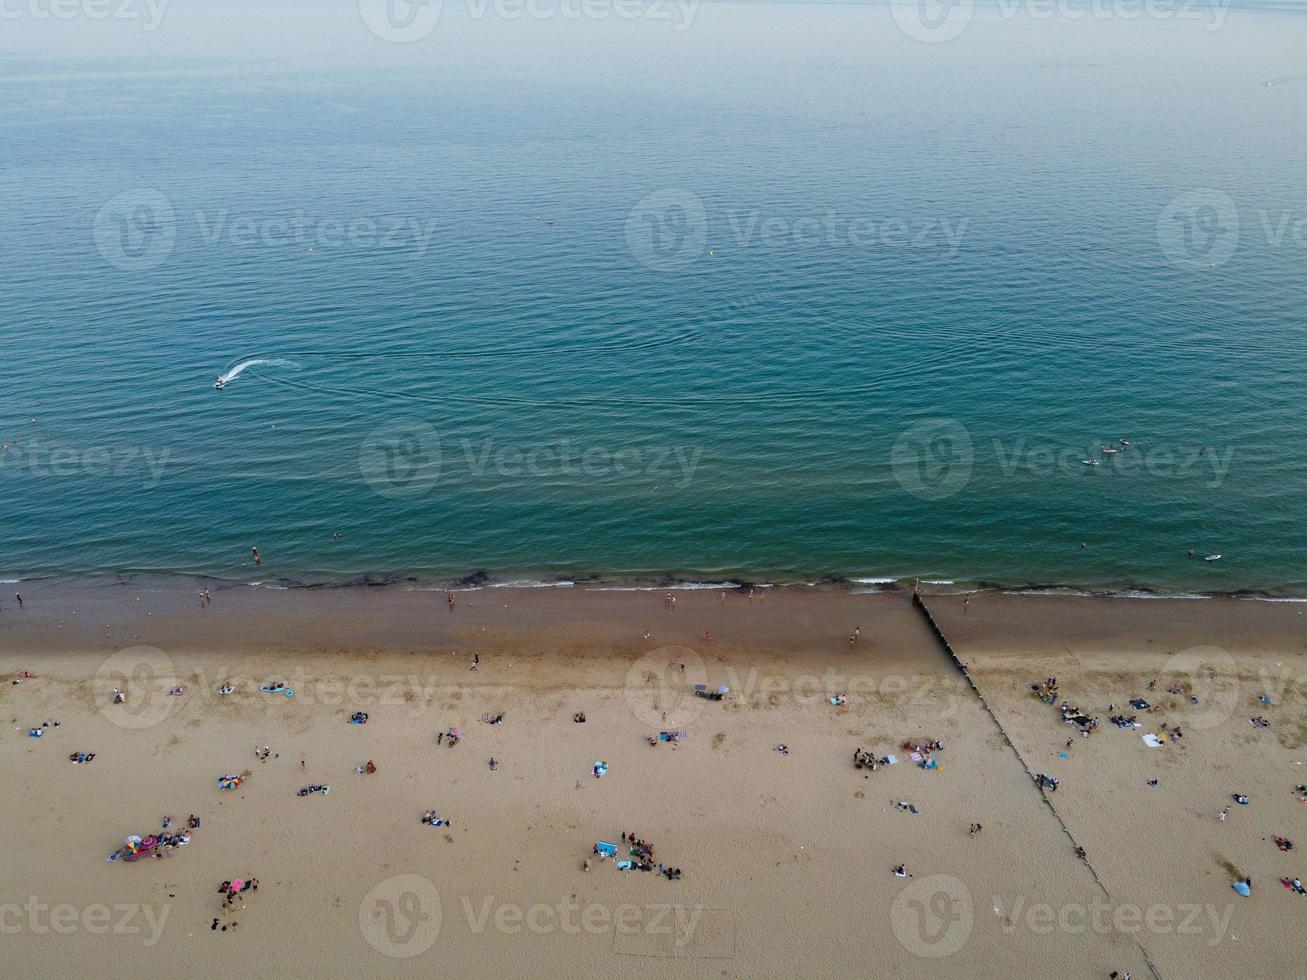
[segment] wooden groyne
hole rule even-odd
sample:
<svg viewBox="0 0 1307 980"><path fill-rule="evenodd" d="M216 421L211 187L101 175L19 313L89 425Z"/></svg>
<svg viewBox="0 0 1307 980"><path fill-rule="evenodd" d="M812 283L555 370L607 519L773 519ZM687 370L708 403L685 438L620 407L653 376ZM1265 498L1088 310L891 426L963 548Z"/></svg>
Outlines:
<svg viewBox="0 0 1307 980"><path fill-rule="evenodd" d="M914 588L911 602L919 611L951 660L962 674L999 731L1004 741L1034 785L1038 785L1036 775L1030 768L1004 728L1001 721L986 699L964 661L960 658L918 591ZM1081 849L1070 830L1045 793L1040 789L1041 799L1077 852ZM1087 857L1079 858L1090 872L1095 882L1110 901L1112 895ZM1161 980L1161 975L1142 943L1136 935L1136 941L1143 957L1154 977Z"/></svg>

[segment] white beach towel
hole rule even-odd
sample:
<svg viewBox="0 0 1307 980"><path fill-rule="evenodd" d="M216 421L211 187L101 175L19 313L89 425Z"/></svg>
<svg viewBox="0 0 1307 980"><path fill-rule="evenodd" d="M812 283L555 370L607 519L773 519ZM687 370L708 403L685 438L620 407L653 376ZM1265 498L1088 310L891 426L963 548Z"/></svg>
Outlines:
<svg viewBox="0 0 1307 980"><path fill-rule="evenodd" d="M1141 738L1145 745L1152 747L1158 747L1162 744L1155 734L1151 733L1148 733L1141 736Z"/></svg>

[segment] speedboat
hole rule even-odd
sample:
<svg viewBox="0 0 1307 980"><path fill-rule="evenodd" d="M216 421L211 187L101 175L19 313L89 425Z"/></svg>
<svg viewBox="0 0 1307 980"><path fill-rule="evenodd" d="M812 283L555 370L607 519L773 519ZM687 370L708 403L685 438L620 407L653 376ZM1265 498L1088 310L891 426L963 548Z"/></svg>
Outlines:
<svg viewBox="0 0 1307 980"><path fill-rule="evenodd" d="M1085 459L1081 461L1084 465L1092 466L1096 466L1100 465L1100 461L1091 459Z"/></svg>
<svg viewBox="0 0 1307 980"><path fill-rule="evenodd" d="M214 382L214 388L220 390L224 388L226 383L225 379L219 378Z"/></svg>
<svg viewBox="0 0 1307 980"><path fill-rule="evenodd" d="M1101 447L1101 451L1106 454L1114 454L1120 451L1116 448L1110 447Z"/></svg>
<svg viewBox="0 0 1307 980"><path fill-rule="evenodd" d="M1205 557L1204 560L1210 562L1218 560L1223 556L1219 554L1211 554Z"/></svg>

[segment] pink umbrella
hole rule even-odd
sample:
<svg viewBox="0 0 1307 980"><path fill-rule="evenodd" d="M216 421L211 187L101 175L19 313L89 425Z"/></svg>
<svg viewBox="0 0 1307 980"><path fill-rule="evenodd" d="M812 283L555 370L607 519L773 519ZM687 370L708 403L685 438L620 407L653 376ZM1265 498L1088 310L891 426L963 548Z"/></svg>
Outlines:
<svg viewBox="0 0 1307 980"><path fill-rule="evenodd" d="M244 882L242 879L233 879L230 886L230 891L234 893L240 891L243 886Z"/></svg>

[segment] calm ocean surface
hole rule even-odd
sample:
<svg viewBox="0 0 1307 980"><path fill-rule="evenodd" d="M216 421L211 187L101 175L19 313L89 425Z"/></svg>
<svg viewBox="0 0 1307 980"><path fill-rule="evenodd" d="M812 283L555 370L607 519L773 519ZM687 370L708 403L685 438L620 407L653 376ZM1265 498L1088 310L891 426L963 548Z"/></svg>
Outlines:
<svg viewBox="0 0 1307 980"><path fill-rule="evenodd" d="M483 568L499 579L616 576L799 580L895 577L1204 592L1249 589L1307 593L1307 14L1285 9L1189 8L1189 15L1034 19L980 6L958 38L935 44L908 36L888 7L702 4L689 20L476 17L448 2L430 37L391 45L370 34L353 5L332 1L283 22L213 27L179 5L153 31L97 24L28 23L0 53L0 577L101 571L198 573L248 581L331 582L411 576L439 583ZM257 362L215 391L215 378L251 358Z"/></svg>

